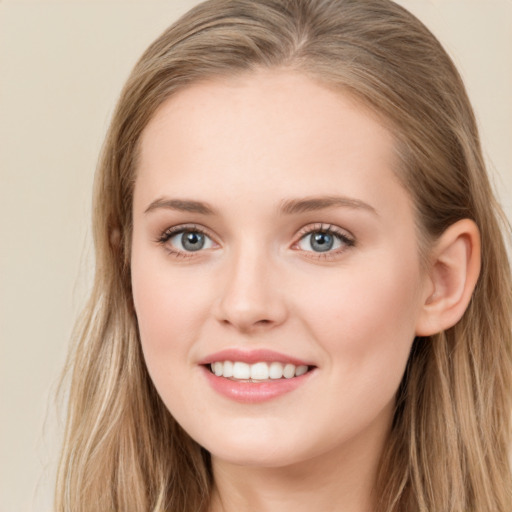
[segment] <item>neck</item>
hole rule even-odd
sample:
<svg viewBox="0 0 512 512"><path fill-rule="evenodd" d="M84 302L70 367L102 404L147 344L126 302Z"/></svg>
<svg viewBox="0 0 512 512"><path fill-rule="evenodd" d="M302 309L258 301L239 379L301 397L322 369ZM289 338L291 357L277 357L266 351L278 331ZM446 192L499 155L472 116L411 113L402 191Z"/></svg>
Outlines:
<svg viewBox="0 0 512 512"><path fill-rule="evenodd" d="M328 453L280 467L265 467L233 464L212 457L214 484L210 512L294 512L309 512L317 510L324 512L370 512L376 510L374 490L379 463L388 432L372 437L364 436Z"/></svg>

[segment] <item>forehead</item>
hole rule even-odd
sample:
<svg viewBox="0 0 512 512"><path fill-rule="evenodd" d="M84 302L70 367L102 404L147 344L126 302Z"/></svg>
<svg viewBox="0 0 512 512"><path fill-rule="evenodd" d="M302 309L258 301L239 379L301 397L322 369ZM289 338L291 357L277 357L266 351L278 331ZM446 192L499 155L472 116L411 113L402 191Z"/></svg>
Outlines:
<svg viewBox="0 0 512 512"><path fill-rule="evenodd" d="M215 78L198 82L178 91L159 107L143 132L142 139L142 151L151 149L151 138L156 142L163 130L169 134L175 128L173 135L207 139L214 131L218 140L224 135L233 140L249 135L254 143L259 141L253 137L258 128L263 136L263 129L270 130L278 123L280 130L280 144L286 139L309 138L311 144L329 142L348 125L366 135L376 135L374 143L393 144L391 135L377 115L351 95L298 72L282 70L260 70L239 75ZM201 123L208 118L208 123Z"/></svg>
<svg viewBox="0 0 512 512"><path fill-rule="evenodd" d="M376 199L384 192L383 185L398 186L393 170L395 166L394 142L391 134L372 112L349 95L335 90L297 72L283 71L259 71L235 77L221 78L195 84L182 90L162 104L142 134L136 188L149 200L161 194L170 186L176 194L208 195L222 187L227 199L234 194L258 195L261 191L269 192L268 183L272 184L271 191L289 196L304 195L306 187L311 195L336 192L358 196L361 200Z"/></svg>

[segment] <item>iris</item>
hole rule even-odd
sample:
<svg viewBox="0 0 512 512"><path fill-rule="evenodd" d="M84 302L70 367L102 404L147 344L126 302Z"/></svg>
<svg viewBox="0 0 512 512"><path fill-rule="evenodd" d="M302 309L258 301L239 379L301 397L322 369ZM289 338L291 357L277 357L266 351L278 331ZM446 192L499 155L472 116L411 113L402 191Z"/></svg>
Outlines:
<svg viewBox="0 0 512 512"><path fill-rule="evenodd" d="M310 243L313 250L319 252L324 252L329 250L333 248L334 242L334 238L331 234L327 233L319 232L311 234Z"/></svg>
<svg viewBox="0 0 512 512"><path fill-rule="evenodd" d="M205 237L203 234L196 232L184 232L181 237L181 242L184 249L188 251L197 251L202 249L205 244Z"/></svg>

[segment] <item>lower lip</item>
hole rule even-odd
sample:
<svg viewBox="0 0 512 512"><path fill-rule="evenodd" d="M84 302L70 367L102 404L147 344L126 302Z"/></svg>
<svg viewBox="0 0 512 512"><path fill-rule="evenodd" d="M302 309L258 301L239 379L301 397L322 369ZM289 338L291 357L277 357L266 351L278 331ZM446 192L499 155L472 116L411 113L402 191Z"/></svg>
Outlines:
<svg viewBox="0 0 512 512"><path fill-rule="evenodd" d="M203 367L204 373L211 387L218 393L232 400L242 403L259 403L268 401L295 390L306 382L315 371L311 370L301 376L288 379L285 378L260 382L248 382L232 380L223 377L219 377L214 374L207 368Z"/></svg>

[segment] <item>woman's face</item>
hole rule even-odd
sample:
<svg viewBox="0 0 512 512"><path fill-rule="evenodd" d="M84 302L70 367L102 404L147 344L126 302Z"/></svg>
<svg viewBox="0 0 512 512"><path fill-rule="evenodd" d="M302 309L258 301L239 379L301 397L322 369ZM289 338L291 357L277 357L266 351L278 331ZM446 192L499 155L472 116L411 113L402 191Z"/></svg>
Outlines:
<svg viewBox="0 0 512 512"><path fill-rule="evenodd" d="M420 266L411 199L394 176L395 160L391 135L370 113L350 98L296 73L269 71L192 85L164 103L144 131L134 198L132 262L133 295L144 355L151 378L168 409L185 430L217 460L249 465L282 466L357 449L376 451L382 447L392 419L395 393L402 377L428 287Z"/></svg>

